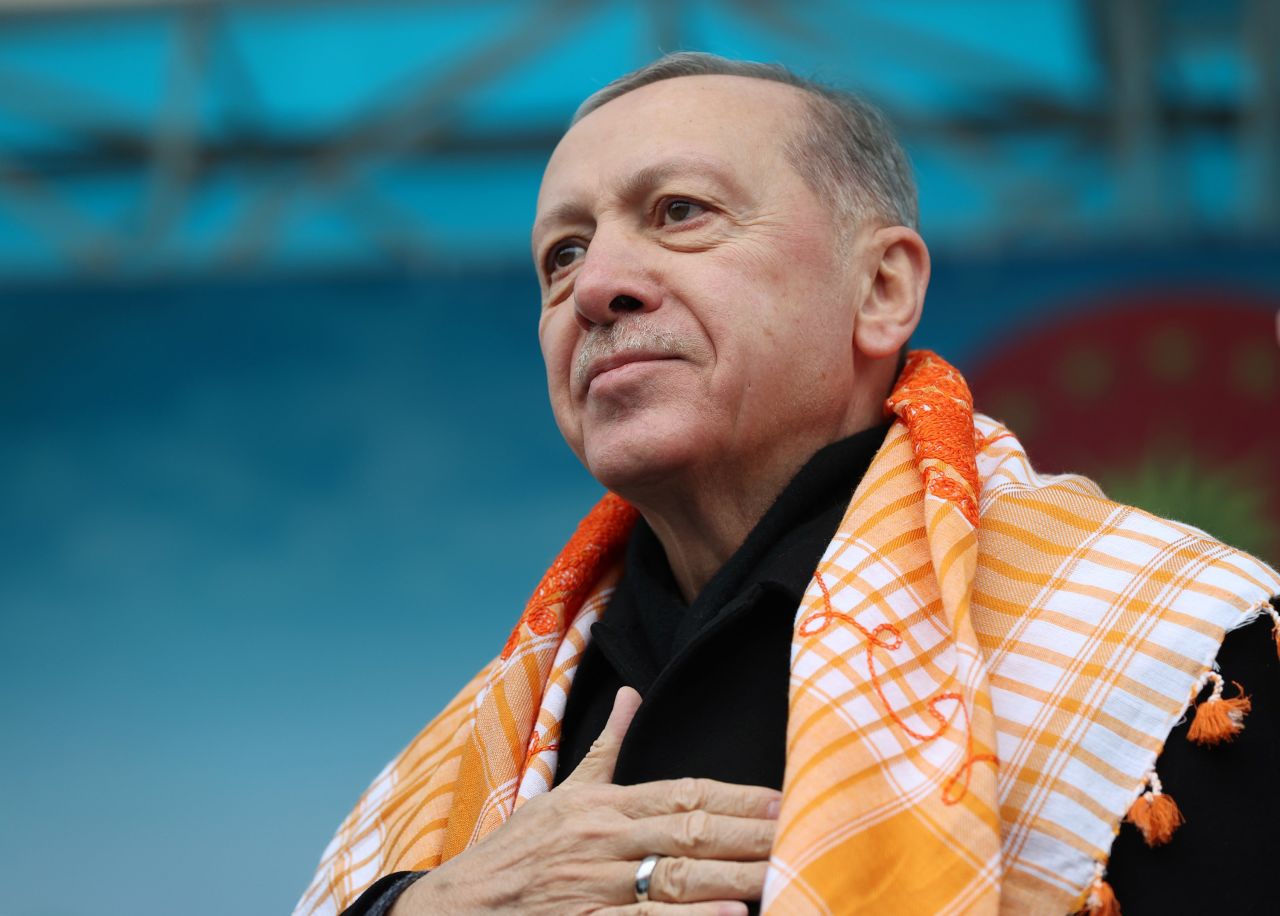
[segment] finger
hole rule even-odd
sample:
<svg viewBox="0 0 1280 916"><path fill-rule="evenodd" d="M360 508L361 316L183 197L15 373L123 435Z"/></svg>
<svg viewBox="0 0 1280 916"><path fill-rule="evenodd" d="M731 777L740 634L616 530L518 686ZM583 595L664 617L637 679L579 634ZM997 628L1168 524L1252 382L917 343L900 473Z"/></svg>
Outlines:
<svg viewBox="0 0 1280 916"><path fill-rule="evenodd" d="M623 739L641 701L640 694L630 687L623 687L618 690L610 716L600 734L587 753L564 783L611 783L619 749Z"/></svg>
<svg viewBox="0 0 1280 916"><path fill-rule="evenodd" d="M768 859L775 837L777 822L773 820L709 814L701 810L635 820L626 835L625 855L639 859L649 854L740 861L759 861Z"/></svg>
<svg viewBox="0 0 1280 916"><path fill-rule="evenodd" d="M612 916L747 916L749 911L745 903L738 901L711 901L689 904L680 904L651 901L620 907L612 907L598 912Z"/></svg>
<svg viewBox="0 0 1280 916"><path fill-rule="evenodd" d="M598 912L612 916L747 916L748 910L746 904L739 901L711 901L689 904L679 904L651 901L620 907L612 907Z"/></svg>
<svg viewBox="0 0 1280 916"><path fill-rule="evenodd" d="M759 818L776 818L781 801L781 793L770 788L730 784L713 780L687 777L682 779L651 782L618 788L616 808L632 817L649 817L673 813L701 810L714 814Z"/></svg>
<svg viewBox="0 0 1280 916"><path fill-rule="evenodd" d="M674 903L690 903L721 900L759 900L762 894L768 865L766 861L750 862L733 862L673 856L659 858L651 876L648 894L651 901ZM619 887L625 887L628 876L634 882L634 863L619 863L617 883Z"/></svg>

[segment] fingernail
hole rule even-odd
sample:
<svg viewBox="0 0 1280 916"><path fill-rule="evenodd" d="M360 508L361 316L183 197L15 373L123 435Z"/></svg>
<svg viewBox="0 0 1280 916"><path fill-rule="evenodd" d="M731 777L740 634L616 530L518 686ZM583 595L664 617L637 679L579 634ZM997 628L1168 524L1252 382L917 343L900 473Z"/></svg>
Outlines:
<svg viewBox="0 0 1280 916"><path fill-rule="evenodd" d="M718 916L746 916L748 909L744 903L738 902L727 902L720 905L718 909Z"/></svg>
<svg viewBox="0 0 1280 916"><path fill-rule="evenodd" d="M766 809L766 817L771 818L776 818L780 811L781 803L781 799L775 799L770 801Z"/></svg>

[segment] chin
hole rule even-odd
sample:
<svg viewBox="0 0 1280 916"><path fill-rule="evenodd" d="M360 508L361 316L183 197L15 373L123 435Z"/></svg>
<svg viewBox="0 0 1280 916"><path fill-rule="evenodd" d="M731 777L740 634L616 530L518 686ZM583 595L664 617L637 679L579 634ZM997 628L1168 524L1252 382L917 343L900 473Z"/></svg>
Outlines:
<svg viewBox="0 0 1280 916"><path fill-rule="evenodd" d="M594 478L608 489L624 497L631 493L647 490L695 463L697 453L692 447L692 436L672 431L650 430L641 435L625 435L613 434L588 437L584 444L583 463Z"/></svg>

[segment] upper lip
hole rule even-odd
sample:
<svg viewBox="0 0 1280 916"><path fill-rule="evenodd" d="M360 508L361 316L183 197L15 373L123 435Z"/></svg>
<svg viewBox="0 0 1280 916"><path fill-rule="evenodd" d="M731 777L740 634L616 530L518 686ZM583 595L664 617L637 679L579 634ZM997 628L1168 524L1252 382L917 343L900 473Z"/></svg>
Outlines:
<svg viewBox="0 0 1280 916"><path fill-rule="evenodd" d="M630 350L612 354L595 360L590 364L586 375L585 386L589 388L593 380L598 376L613 369L635 362L644 361L673 359L678 357L671 354L644 350Z"/></svg>

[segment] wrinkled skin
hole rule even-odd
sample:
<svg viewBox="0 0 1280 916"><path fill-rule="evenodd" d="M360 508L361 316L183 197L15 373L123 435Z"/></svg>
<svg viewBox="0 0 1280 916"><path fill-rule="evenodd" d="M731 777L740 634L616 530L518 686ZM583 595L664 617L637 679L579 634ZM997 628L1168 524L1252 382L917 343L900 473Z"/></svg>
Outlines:
<svg viewBox="0 0 1280 916"><path fill-rule="evenodd" d="M781 795L770 789L688 779L622 786L611 785L618 750L641 697L631 688L621 689L605 729L575 771L557 788L524 804L508 822L484 840L414 883L393 908L390 916L410 916L518 913L530 916L569 916L573 914L719 916L747 913L744 901L760 899ZM652 877L648 903L635 902L634 877L641 860L650 853L663 855Z"/></svg>
<svg viewBox="0 0 1280 916"><path fill-rule="evenodd" d="M801 89L737 76L696 76L660 81L629 92L585 116L561 139L544 174L531 242L543 294L539 333L553 414L566 441L597 480L636 506L659 538L685 600L691 602L807 459L822 447L879 422L900 351L919 320L928 274L928 251L914 230L870 218L850 227L795 169L784 140L802 127L807 109Z"/></svg>

